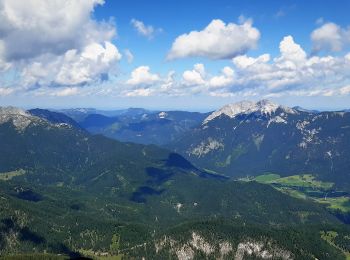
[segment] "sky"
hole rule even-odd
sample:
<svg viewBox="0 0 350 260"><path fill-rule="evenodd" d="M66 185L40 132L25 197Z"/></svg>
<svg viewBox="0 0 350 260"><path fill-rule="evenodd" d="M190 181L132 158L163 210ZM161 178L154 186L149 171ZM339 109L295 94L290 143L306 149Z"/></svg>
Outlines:
<svg viewBox="0 0 350 260"><path fill-rule="evenodd" d="M238 1L228 0L186 0L130 0L126 1L98 0L0 0L0 106L17 106L27 108L39 107L52 108L93 107L103 109L117 109L131 107L141 107L153 109L175 109L197 111L209 111L237 101L268 99L284 105L327 110L350 108L350 19L348 14L350 0L267 1L255 0Z"/></svg>

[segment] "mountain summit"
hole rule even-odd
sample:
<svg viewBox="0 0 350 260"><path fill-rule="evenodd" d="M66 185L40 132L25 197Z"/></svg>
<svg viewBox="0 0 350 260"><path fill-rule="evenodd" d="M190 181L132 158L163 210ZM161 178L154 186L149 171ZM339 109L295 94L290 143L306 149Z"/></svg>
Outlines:
<svg viewBox="0 0 350 260"><path fill-rule="evenodd" d="M278 108L282 109L286 112L294 114L296 112L294 109L276 104L266 99L255 102L246 100L231 104L225 105L225 106L209 115L202 123L205 124L214 119L222 115L230 116L228 117L233 118L238 115L255 113L260 114L265 116L269 116L274 113L275 113Z"/></svg>
<svg viewBox="0 0 350 260"><path fill-rule="evenodd" d="M39 118L32 115L26 111L22 109L14 107L0 107L0 124L11 121L18 131L22 131L23 130L30 124L35 121L36 122L42 121L43 120Z"/></svg>
<svg viewBox="0 0 350 260"><path fill-rule="evenodd" d="M18 132L23 132L30 126L38 126L40 125L45 127L54 128L69 128L73 126L78 128L78 124L75 121L64 115L46 110L40 109L36 109L27 111L23 109L15 107L0 107L0 125L6 123L12 123Z"/></svg>

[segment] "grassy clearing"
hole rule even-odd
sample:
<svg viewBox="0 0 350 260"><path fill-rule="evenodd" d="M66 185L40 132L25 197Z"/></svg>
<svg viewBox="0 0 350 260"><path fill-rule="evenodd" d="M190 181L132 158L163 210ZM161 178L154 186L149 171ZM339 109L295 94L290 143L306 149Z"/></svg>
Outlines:
<svg viewBox="0 0 350 260"><path fill-rule="evenodd" d="M307 188L324 189L324 190L331 189L334 185L333 183L329 182L324 182L316 180L314 176L310 174L307 174L303 175L296 175L280 178L273 181L273 183L276 183L281 184L285 186L295 186Z"/></svg>
<svg viewBox="0 0 350 260"><path fill-rule="evenodd" d="M269 184L278 190L291 196L302 199L311 199L319 203L323 204L327 207L331 209L338 209L344 212L350 212L350 198L346 196L334 197L327 197L326 194L327 191L333 188L334 184L330 182L323 182L315 179L313 175L309 174L299 175L295 175L281 178L280 175L270 173L268 174L261 175L251 179L245 177L244 181L251 181L253 180L265 184ZM325 194L325 197L319 197L313 196L307 193L308 191L317 192L319 191L320 194Z"/></svg>
<svg viewBox="0 0 350 260"><path fill-rule="evenodd" d="M18 176L24 175L26 173L25 170L21 169L18 170L9 172L6 172L0 173L0 180L6 181L10 180L15 177Z"/></svg>
<svg viewBox="0 0 350 260"><path fill-rule="evenodd" d="M319 202L319 203L327 205L328 208L334 209L338 209L344 212L346 212L350 211L350 198L348 197L343 196L341 197L334 198L330 198L324 199L325 198L319 199L315 199L315 201Z"/></svg>
<svg viewBox="0 0 350 260"><path fill-rule="evenodd" d="M280 177L280 175L276 174L263 174L265 175L260 175L254 178L253 180L254 180L261 183L270 184L279 184L285 186L309 188L326 190L331 189L334 185L334 183L329 182L325 182L316 180L314 176L310 174L300 175L294 175L286 177Z"/></svg>
<svg viewBox="0 0 350 260"><path fill-rule="evenodd" d="M271 183L279 179L280 179L280 175L276 174L272 174L273 173L269 174L266 174L258 176L254 179L256 181L262 183Z"/></svg>

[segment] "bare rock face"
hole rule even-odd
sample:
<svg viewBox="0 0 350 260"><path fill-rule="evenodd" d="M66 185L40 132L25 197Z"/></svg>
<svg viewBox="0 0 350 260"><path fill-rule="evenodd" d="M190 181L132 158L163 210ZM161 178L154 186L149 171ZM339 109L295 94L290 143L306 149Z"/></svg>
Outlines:
<svg viewBox="0 0 350 260"><path fill-rule="evenodd" d="M245 241L247 242L242 242L238 244L238 246L236 250L235 257L236 260L242 260L247 256L253 256L258 257L264 259L284 259L286 260L293 259L290 252L272 246L267 243L266 243L259 241Z"/></svg>
<svg viewBox="0 0 350 260"><path fill-rule="evenodd" d="M258 113L262 115L271 115L276 112L277 109L280 108L287 113L293 114L298 112L291 108L285 107L274 103L268 100L262 100L257 102L249 101L243 101L231 104L225 105L225 106L209 115L203 122L204 125L213 119L218 117L224 114L225 115L233 118L238 115L245 114Z"/></svg>
<svg viewBox="0 0 350 260"><path fill-rule="evenodd" d="M7 122L12 121L12 122L18 131L24 131L28 126L30 124L33 122L39 122L43 120L34 116L33 116L26 111L22 109L13 107L0 107L0 124L6 123Z"/></svg>
<svg viewBox="0 0 350 260"><path fill-rule="evenodd" d="M19 108L13 107L0 107L0 125L8 122L12 122L18 132L22 132L30 125L34 125L43 124L47 127L66 128L72 127L70 125L63 123L59 123L55 124L51 123L45 119L31 114L27 111Z"/></svg>
<svg viewBox="0 0 350 260"><path fill-rule="evenodd" d="M181 242L169 237L165 237L157 242L155 244L156 252L158 253L163 250L169 251L180 260L191 260L195 258L198 253L202 256L204 255L209 258L222 259L228 259L242 260L249 256L257 257L263 259L281 259L288 260L293 259L291 252L280 248L273 244L267 239L259 241L253 240L247 240L241 241L238 245L234 245L229 241L219 241L211 242L203 236L192 230L191 238L186 241Z"/></svg>

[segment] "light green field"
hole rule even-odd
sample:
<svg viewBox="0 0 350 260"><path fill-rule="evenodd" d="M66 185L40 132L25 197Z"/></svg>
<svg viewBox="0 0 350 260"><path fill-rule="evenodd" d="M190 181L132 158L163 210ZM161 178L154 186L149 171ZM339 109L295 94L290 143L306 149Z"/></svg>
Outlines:
<svg viewBox="0 0 350 260"><path fill-rule="evenodd" d="M256 181L262 183L271 183L279 179L280 179L280 175L276 174L272 174L273 173L269 174L266 174L258 176L254 179Z"/></svg>
<svg viewBox="0 0 350 260"><path fill-rule="evenodd" d="M319 203L323 204L327 207L331 209L338 209L344 212L350 212L350 198L345 196L338 197L334 198L319 198L313 197L309 195L303 191L317 191L324 192L333 188L334 184L330 182L325 182L316 180L314 176L310 174L298 175L294 175L286 177L281 177L277 174L270 173L268 174L261 175L252 179L246 178L243 180L248 181L253 180L265 184L269 184L278 190L291 196L302 199L311 199Z"/></svg>
<svg viewBox="0 0 350 260"><path fill-rule="evenodd" d="M332 188L334 184L330 182L324 182L316 180L314 176L310 174L305 174L307 175L295 175L277 179L272 182L282 184L286 186L292 186L305 187L323 189L327 190L328 189Z"/></svg>
<svg viewBox="0 0 350 260"><path fill-rule="evenodd" d="M334 184L330 182L324 182L316 180L314 176L310 174L298 175L294 175L286 177L280 177L280 175L276 174L265 174L263 175L257 176L254 180L261 183L270 184L280 184L284 186L294 186L298 187L311 188L324 189L326 190L332 188Z"/></svg>
<svg viewBox="0 0 350 260"><path fill-rule="evenodd" d="M350 198L342 196L342 197L333 198L329 198L325 199L324 198L320 199L316 199L314 200L322 204L329 205L326 207L333 209L338 209L344 212L346 212L350 211Z"/></svg>
<svg viewBox="0 0 350 260"><path fill-rule="evenodd" d="M0 173L0 180L6 181L10 180L15 177L18 176L24 175L26 173L25 170L21 169L18 170L9 172L6 172Z"/></svg>

